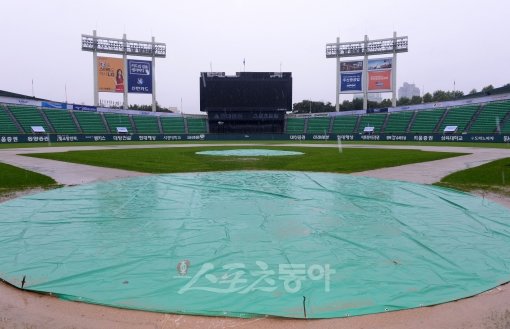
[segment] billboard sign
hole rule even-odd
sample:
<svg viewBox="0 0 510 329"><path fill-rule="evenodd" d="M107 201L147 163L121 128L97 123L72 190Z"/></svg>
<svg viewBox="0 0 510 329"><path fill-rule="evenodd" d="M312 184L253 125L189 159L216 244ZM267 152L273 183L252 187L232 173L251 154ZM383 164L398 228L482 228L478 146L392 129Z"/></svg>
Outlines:
<svg viewBox="0 0 510 329"><path fill-rule="evenodd" d="M73 110L84 111L90 111L95 112L97 111L97 107L93 106L81 105L73 104L72 107Z"/></svg>
<svg viewBox="0 0 510 329"><path fill-rule="evenodd" d="M356 72L352 73L340 73L340 93L351 93L362 92L362 72Z"/></svg>
<svg viewBox="0 0 510 329"><path fill-rule="evenodd" d="M143 93L152 94L152 61L136 60L128 60L128 93Z"/></svg>
<svg viewBox="0 0 510 329"><path fill-rule="evenodd" d="M99 92L105 92L124 93L124 67L122 58L102 57L98 57L98 88Z"/></svg>
<svg viewBox="0 0 510 329"><path fill-rule="evenodd" d="M392 58L380 58L378 59L369 59L368 62L368 71L379 70L384 70L391 69L392 67Z"/></svg>
<svg viewBox="0 0 510 329"><path fill-rule="evenodd" d="M67 109L67 105L66 103L62 103L52 102L42 101L41 103L41 107L47 108L58 109Z"/></svg>
<svg viewBox="0 0 510 329"><path fill-rule="evenodd" d="M359 61L345 61L340 63L340 70L341 72L356 71L362 71L363 69L363 61L361 60L357 60Z"/></svg>
<svg viewBox="0 0 510 329"><path fill-rule="evenodd" d="M391 81L391 69L387 70L371 71L368 72L368 92L383 92L392 90Z"/></svg>

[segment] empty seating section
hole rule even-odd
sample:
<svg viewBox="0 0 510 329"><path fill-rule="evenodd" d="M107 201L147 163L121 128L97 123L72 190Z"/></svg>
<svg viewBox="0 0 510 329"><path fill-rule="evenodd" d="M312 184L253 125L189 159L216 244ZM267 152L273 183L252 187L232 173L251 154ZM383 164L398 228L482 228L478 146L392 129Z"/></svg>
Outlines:
<svg viewBox="0 0 510 329"><path fill-rule="evenodd" d="M439 109L435 110L428 110L418 111L412 126L410 130L411 133L433 133L439 121L444 113L445 109Z"/></svg>
<svg viewBox="0 0 510 329"><path fill-rule="evenodd" d="M160 132L157 117L151 116L133 116L133 120L135 124L137 133L140 134L159 134Z"/></svg>
<svg viewBox="0 0 510 329"><path fill-rule="evenodd" d="M74 122L68 110L43 109L44 113L50 122L54 129L56 133L62 133L67 134L80 133Z"/></svg>
<svg viewBox="0 0 510 329"><path fill-rule="evenodd" d="M207 128L206 119L204 118L187 118L188 133L192 134L197 133L205 133L207 132Z"/></svg>
<svg viewBox="0 0 510 329"><path fill-rule="evenodd" d="M411 119L414 114L414 111L403 111L401 112L394 112L390 113L387 124L384 130L384 133L397 133L401 134L406 133L407 128Z"/></svg>
<svg viewBox="0 0 510 329"><path fill-rule="evenodd" d="M359 124L358 131L359 133L363 133L365 127L374 127L374 133L380 133L387 114L383 114L375 114L365 115L361 117L360 126Z"/></svg>
<svg viewBox="0 0 510 329"><path fill-rule="evenodd" d="M328 117L321 118L323 117L319 118L312 118L308 119L308 123L307 130L308 133L322 133L324 134L329 133L330 118Z"/></svg>
<svg viewBox="0 0 510 329"><path fill-rule="evenodd" d="M348 115L344 115L340 116L336 116L334 119L332 127L332 133L344 133L349 134L353 133L354 130L358 119L358 116Z"/></svg>
<svg viewBox="0 0 510 329"><path fill-rule="evenodd" d="M484 106L482 110L476 120L470 128L469 133L495 133L498 126L510 111L510 101L506 101L504 102L500 102L490 103Z"/></svg>
<svg viewBox="0 0 510 329"><path fill-rule="evenodd" d="M26 133L32 133L31 126L42 126L47 133L51 133L51 131L44 120L38 109L34 107L26 106L9 106L10 111L14 116L25 132Z"/></svg>
<svg viewBox="0 0 510 329"><path fill-rule="evenodd" d="M160 117L161 122L163 131L166 134L184 134L185 132L184 119L183 117Z"/></svg>
<svg viewBox="0 0 510 329"><path fill-rule="evenodd" d="M349 115L340 115L332 117L324 117L300 118L292 117L286 119L286 134L322 134L327 133L344 134L363 133L364 127L374 127L374 133L394 134L415 133L423 134L442 133L446 126L458 126L458 133L486 134L501 133L510 134L510 100L492 102L481 105L468 105L449 108L446 114L444 108L424 110L394 112L379 114ZM207 133L207 119L203 117L159 116L160 125L156 116L132 115L132 121L128 114L90 112L86 111L74 111L55 109L41 109L31 106L26 106L2 104L0 108L0 134L32 133L31 126L42 126L47 133L76 134L82 132L86 134L94 134L117 133L117 127L126 127L129 133L148 134L196 134ZM23 131L18 130L18 123ZM444 120L438 125L444 115ZM102 115L106 121L106 128Z"/></svg>
<svg viewBox="0 0 510 329"><path fill-rule="evenodd" d="M99 113L94 112L90 112L74 111L74 114L77 119L80 126L84 134L85 133L92 133L92 134L96 133L103 134L108 132L104 125L101 117Z"/></svg>
<svg viewBox="0 0 510 329"><path fill-rule="evenodd" d="M104 116L110 129L111 133L116 134L117 132L117 127L125 127L128 131L128 133L133 133L133 129L129 118L127 115L117 114L108 113L104 113Z"/></svg>
<svg viewBox="0 0 510 329"><path fill-rule="evenodd" d="M288 118L287 121L287 133L292 134L300 134L304 133L305 121L304 119L300 118Z"/></svg>
<svg viewBox="0 0 510 329"><path fill-rule="evenodd" d="M4 108L0 107L0 134L16 134L20 133L17 128L15 124L12 121L8 114L5 110Z"/></svg>
<svg viewBox="0 0 510 329"><path fill-rule="evenodd" d="M471 106L466 106L451 108L448 112L446 117L441 125L440 130L439 128L438 133L443 133L445 126L458 126L458 133L462 133L466 128L468 124L471 120L473 116L477 111L479 109L479 105L469 105Z"/></svg>

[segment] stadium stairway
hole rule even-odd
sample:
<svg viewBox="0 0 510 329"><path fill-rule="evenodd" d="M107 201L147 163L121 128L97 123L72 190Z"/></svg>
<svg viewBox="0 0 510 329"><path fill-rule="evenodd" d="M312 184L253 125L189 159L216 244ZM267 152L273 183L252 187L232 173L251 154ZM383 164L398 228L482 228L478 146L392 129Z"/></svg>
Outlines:
<svg viewBox="0 0 510 329"><path fill-rule="evenodd" d="M186 133L190 132L189 131L188 121L184 118L183 117L183 122L184 132Z"/></svg>
<svg viewBox="0 0 510 329"><path fill-rule="evenodd" d="M411 127L412 127L416 119L418 111L413 111L412 117L411 118L408 123L408 127L407 125L405 132L408 133L411 131Z"/></svg>
<svg viewBox="0 0 510 329"><path fill-rule="evenodd" d="M434 128L433 132L436 133L438 132L440 128L447 116L449 112L449 110L447 107L444 111L443 115L441 117L438 121Z"/></svg>
<svg viewBox="0 0 510 329"><path fill-rule="evenodd" d="M69 113L74 123L77 128L79 133L83 133L83 131L74 113L74 111L69 111Z"/></svg>
<svg viewBox="0 0 510 329"><path fill-rule="evenodd" d="M308 130L308 128L309 118L305 118L304 121L304 129L303 127L305 134Z"/></svg>
<svg viewBox="0 0 510 329"><path fill-rule="evenodd" d="M37 108L38 111L46 124L49 128L51 133L56 133L55 127L52 124L41 108Z"/></svg>
<svg viewBox="0 0 510 329"><path fill-rule="evenodd" d="M500 127L500 133L510 133L510 111L501 122Z"/></svg>
<svg viewBox="0 0 510 329"><path fill-rule="evenodd" d="M133 130L133 133L138 133L138 131L137 126L136 126L132 115L127 115L128 118L131 126Z"/></svg>
<svg viewBox="0 0 510 329"><path fill-rule="evenodd" d="M465 132L469 132L473 125L476 120L477 120L484 109L484 105L480 105L479 104L478 109L473 115L471 119L468 123L465 129Z"/></svg>
<svg viewBox="0 0 510 329"><path fill-rule="evenodd" d="M158 116L157 118L158 130L162 133L164 133L161 121L161 117Z"/></svg>
<svg viewBox="0 0 510 329"><path fill-rule="evenodd" d="M328 133L331 133L333 128L333 123L334 119L332 118L330 118L328 130Z"/></svg>

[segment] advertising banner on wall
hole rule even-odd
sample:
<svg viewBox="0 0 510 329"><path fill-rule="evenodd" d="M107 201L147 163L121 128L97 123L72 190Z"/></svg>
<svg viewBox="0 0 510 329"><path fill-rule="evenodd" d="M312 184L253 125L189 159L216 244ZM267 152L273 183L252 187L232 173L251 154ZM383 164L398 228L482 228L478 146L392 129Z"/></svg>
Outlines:
<svg viewBox="0 0 510 329"><path fill-rule="evenodd" d="M67 109L67 105L66 103L50 102L46 101L42 101L41 103L41 107L47 108L58 109Z"/></svg>
<svg viewBox="0 0 510 329"><path fill-rule="evenodd" d="M145 93L152 94L152 65L151 61L137 60L128 60L128 93Z"/></svg>
<svg viewBox="0 0 510 329"><path fill-rule="evenodd" d="M355 72L351 73L340 73L340 93L351 93L362 92L362 72Z"/></svg>
<svg viewBox="0 0 510 329"><path fill-rule="evenodd" d="M90 111L95 112L97 111L97 107L93 106L81 105L73 104L72 107L73 110L84 111Z"/></svg>
<svg viewBox="0 0 510 329"><path fill-rule="evenodd" d="M380 58L378 59L369 59L368 62L368 71L379 70L384 70L391 69L392 67L392 58Z"/></svg>
<svg viewBox="0 0 510 329"><path fill-rule="evenodd" d="M391 80L391 69L387 70L373 71L368 71L368 92L383 92L392 90Z"/></svg>
<svg viewBox="0 0 510 329"><path fill-rule="evenodd" d="M124 67L122 58L102 57L98 57L98 84L99 92L105 92L124 93Z"/></svg>
<svg viewBox="0 0 510 329"><path fill-rule="evenodd" d="M361 60L357 60L359 61L345 61L340 63L340 70L341 72L356 71L362 71L363 69L363 61Z"/></svg>

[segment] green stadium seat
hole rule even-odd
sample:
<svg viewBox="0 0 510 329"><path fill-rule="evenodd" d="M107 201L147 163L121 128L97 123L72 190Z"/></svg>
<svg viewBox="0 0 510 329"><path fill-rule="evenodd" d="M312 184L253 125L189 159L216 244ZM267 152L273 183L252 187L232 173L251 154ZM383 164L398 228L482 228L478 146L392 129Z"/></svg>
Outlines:
<svg viewBox="0 0 510 329"><path fill-rule="evenodd" d="M10 117L4 108L0 108L0 134L19 134L20 132L13 121L12 121Z"/></svg>
<svg viewBox="0 0 510 329"><path fill-rule="evenodd" d="M310 133L318 133L325 134L329 133L329 128L331 119L328 117L321 117L319 118L309 118L308 121L307 132Z"/></svg>
<svg viewBox="0 0 510 329"><path fill-rule="evenodd" d="M117 132L117 127L124 127L127 129L128 133L133 133L133 128L130 121L129 116L124 114L104 113L104 116L106 120L112 134L116 134Z"/></svg>
<svg viewBox="0 0 510 329"><path fill-rule="evenodd" d="M71 134L80 133L74 122L68 110L48 109L43 109L44 113L50 122L54 129L56 133Z"/></svg>
<svg viewBox="0 0 510 329"><path fill-rule="evenodd" d="M342 116L338 116L334 117L334 119L332 127L332 133L343 134L352 134L355 128L358 118L358 116L350 115L340 115Z"/></svg>
<svg viewBox="0 0 510 329"><path fill-rule="evenodd" d="M32 133L31 126L42 126L47 133L51 133L51 129L49 128L41 114L37 108L30 106L9 106L9 109L23 129L27 133Z"/></svg>
<svg viewBox="0 0 510 329"><path fill-rule="evenodd" d="M500 123L507 115L510 111L510 101L506 101L504 102L499 102L489 103L485 105L477 118L471 127L468 133L484 133L491 134L495 132L497 128ZM507 124L507 130L510 130L510 126Z"/></svg>
<svg viewBox="0 0 510 329"><path fill-rule="evenodd" d="M160 117L161 122L164 134L184 134L185 132L184 118L182 117Z"/></svg>
<svg viewBox="0 0 510 329"><path fill-rule="evenodd" d="M133 120L135 124L137 133L140 134L159 134L160 132L157 117L153 116L132 116Z"/></svg>
<svg viewBox="0 0 510 329"><path fill-rule="evenodd" d="M363 133L365 127L374 127L374 133L381 133L382 124L383 125L387 115L387 113L383 113L385 114L370 114L364 115L361 117L361 121L359 126L358 129L358 133Z"/></svg>
<svg viewBox="0 0 510 329"><path fill-rule="evenodd" d="M425 110L417 111L416 116L410 131L412 133L434 133L434 130L438 123L441 118L444 114L445 109L441 108L443 109Z"/></svg>
<svg viewBox="0 0 510 329"><path fill-rule="evenodd" d="M414 114L414 111L402 111L400 112L395 112L389 113L388 121L386 126L383 133L392 134L402 134L406 133L409 123Z"/></svg>
<svg viewBox="0 0 510 329"><path fill-rule="evenodd" d="M107 133L107 130L103 123L102 119L99 113L95 112L75 111L74 110L74 114L78 121L83 132L84 133L99 134L103 134Z"/></svg>
<svg viewBox="0 0 510 329"><path fill-rule="evenodd" d="M300 134L304 133L305 125L305 119L301 118L288 118L287 121L287 133L292 134Z"/></svg>
<svg viewBox="0 0 510 329"><path fill-rule="evenodd" d="M192 134L203 133L207 133L207 122L205 118L186 118L187 122L188 129L188 133Z"/></svg>
<svg viewBox="0 0 510 329"><path fill-rule="evenodd" d="M464 106L452 108L448 111L447 115L442 123L438 133L442 133L446 126L458 126L458 133L464 132L467 126L471 120L473 116L479 109L479 105L470 105L468 106Z"/></svg>

